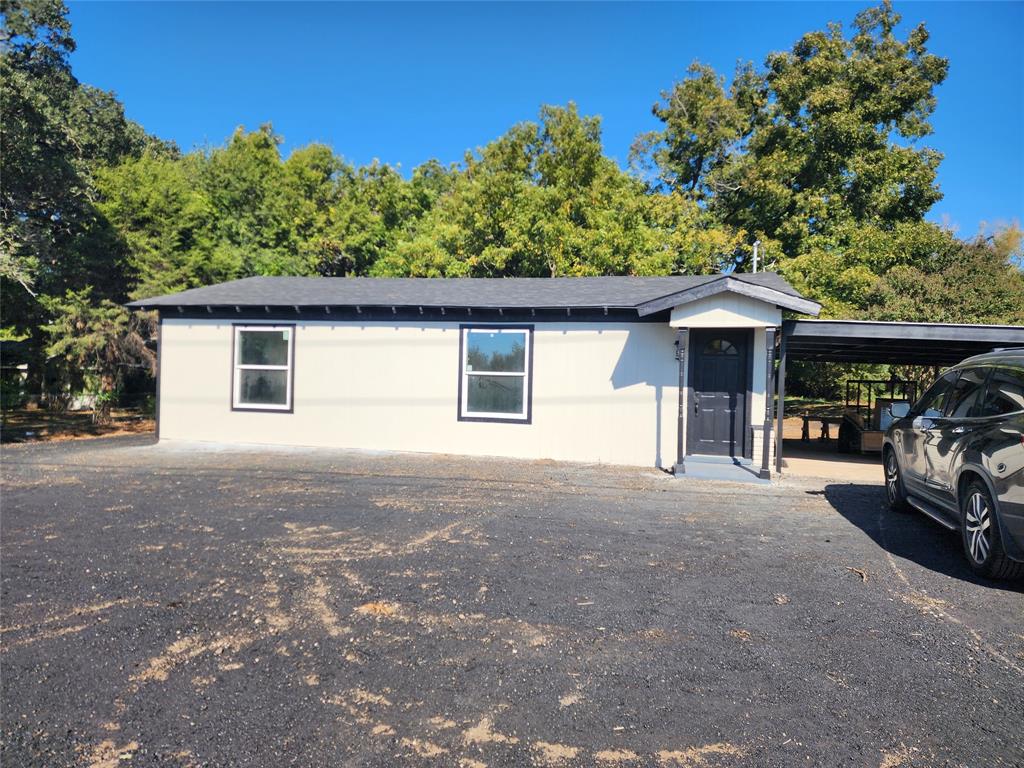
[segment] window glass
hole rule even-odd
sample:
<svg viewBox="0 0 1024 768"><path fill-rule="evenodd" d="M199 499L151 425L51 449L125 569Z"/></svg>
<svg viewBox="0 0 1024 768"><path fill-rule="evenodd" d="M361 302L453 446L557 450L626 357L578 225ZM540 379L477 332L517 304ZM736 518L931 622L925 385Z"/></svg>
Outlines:
<svg viewBox="0 0 1024 768"><path fill-rule="evenodd" d="M284 370L263 370L241 369L240 374L240 401L247 404L270 404L285 405L287 401L287 382L288 372Z"/></svg>
<svg viewBox="0 0 1024 768"><path fill-rule="evenodd" d="M968 418L981 416L981 402L984 391L984 384L989 370L985 368L975 368L962 371L960 376L953 387L945 409L946 416L957 418Z"/></svg>
<svg viewBox="0 0 1024 768"><path fill-rule="evenodd" d="M1024 370L1005 367L995 368L992 373L988 386L982 414L986 416L1006 414L1024 410Z"/></svg>
<svg viewBox="0 0 1024 768"><path fill-rule="evenodd" d="M290 410L292 402L291 381L292 346L294 331L293 327L265 326L235 326L235 353L232 404L234 408L270 410Z"/></svg>
<svg viewBox="0 0 1024 768"><path fill-rule="evenodd" d="M525 369L526 331L468 331L467 337L466 370L478 372L514 372L523 373Z"/></svg>
<svg viewBox="0 0 1024 768"><path fill-rule="evenodd" d="M918 402L913 409L913 415L934 418L942 416L944 401L957 378L958 372L951 372L940 377Z"/></svg>
<svg viewBox="0 0 1024 768"><path fill-rule="evenodd" d="M737 351L734 345L726 339L713 339L705 346L704 354L713 354L736 355Z"/></svg>
<svg viewBox="0 0 1024 768"><path fill-rule="evenodd" d="M501 377L482 375L469 377L467 404L469 411L484 413L513 413L518 414L523 412L525 382L523 376Z"/></svg>
<svg viewBox="0 0 1024 768"><path fill-rule="evenodd" d="M529 420L530 386L529 375L532 335L530 329L514 328L467 328L463 327L463 356L461 361L462 397L459 407L460 418L501 419L525 422Z"/></svg>
<svg viewBox="0 0 1024 768"><path fill-rule="evenodd" d="M275 329L266 331L242 330L239 334L239 342L240 348L239 363L249 365L288 365L289 329Z"/></svg>

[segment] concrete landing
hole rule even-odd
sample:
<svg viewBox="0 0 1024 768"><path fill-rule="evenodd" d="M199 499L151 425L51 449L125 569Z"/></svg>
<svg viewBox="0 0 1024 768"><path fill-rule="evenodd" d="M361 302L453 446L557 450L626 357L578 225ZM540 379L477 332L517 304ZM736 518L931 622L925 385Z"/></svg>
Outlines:
<svg viewBox="0 0 1024 768"><path fill-rule="evenodd" d="M724 481L770 485L770 480L761 479L758 475L759 467L754 467L749 460L735 460L728 457L706 456L687 456L685 462L685 473L679 477L694 479Z"/></svg>

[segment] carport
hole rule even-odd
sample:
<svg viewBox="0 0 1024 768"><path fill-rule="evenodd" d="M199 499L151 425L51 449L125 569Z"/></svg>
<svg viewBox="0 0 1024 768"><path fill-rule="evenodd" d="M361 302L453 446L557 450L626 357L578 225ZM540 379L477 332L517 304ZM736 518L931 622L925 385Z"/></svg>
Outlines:
<svg viewBox="0 0 1024 768"><path fill-rule="evenodd" d="M785 320L782 325L777 376L777 405L776 409L775 462L776 472L781 474L783 463L783 423L785 412L786 366L789 361L884 364L897 364L944 367L953 365L968 357L1002 348L1024 347L1024 326L1012 326L831 320Z"/></svg>

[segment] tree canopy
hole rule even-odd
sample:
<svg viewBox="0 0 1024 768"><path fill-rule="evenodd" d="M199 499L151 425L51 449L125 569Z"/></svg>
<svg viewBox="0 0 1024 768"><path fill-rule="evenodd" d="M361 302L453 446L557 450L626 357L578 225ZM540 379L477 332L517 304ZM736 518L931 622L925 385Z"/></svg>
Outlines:
<svg viewBox="0 0 1024 768"><path fill-rule="evenodd" d="M250 275L521 276L689 274L748 269L755 240L766 262L836 317L1024 323L1021 232L1014 226L968 240L924 218L941 194L936 177L941 155L924 144L950 62L930 52L924 24L897 36L899 17L888 2L859 12L848 30L838 23L804 35L788 50L738 67L730 80L699 61L652 106L660 129L637 138L627 170L603 153L600 117L581 115L574 104L542 106L535 121L522 122L449 167L432 160L406 174L381 162L356 167L325 144L312 144L281 155L282 140L269 125L237 130L224 144L182 151L127 119L116 96L76 81L67 59L76 46L61 0L0 0L0 91L5 109L0 131L0 325L6 337L29 337L37 378L49 369L57 387L117 388L120 379L111 372L134 356L144 362L148 324L127 321L121 302ZM113 352L98 353L103 338Z"/></svg>

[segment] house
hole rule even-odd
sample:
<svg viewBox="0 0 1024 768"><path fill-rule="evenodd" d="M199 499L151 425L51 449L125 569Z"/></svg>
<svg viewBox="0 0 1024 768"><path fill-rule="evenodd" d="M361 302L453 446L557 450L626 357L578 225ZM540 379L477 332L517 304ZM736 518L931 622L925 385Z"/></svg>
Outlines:
<svg viewBox="0 0 1024 768"><path fill-rule="evenodd" d="M684 472L687 455L723 456L768 473L771 418L769 399L776 335L784 310L816 316L819 305L802 297L776 273L702 276L479 279L406 279L254 277L130 303L129 307L159 311L158 435L160 439L411 451L657 466Z"/></svg>

